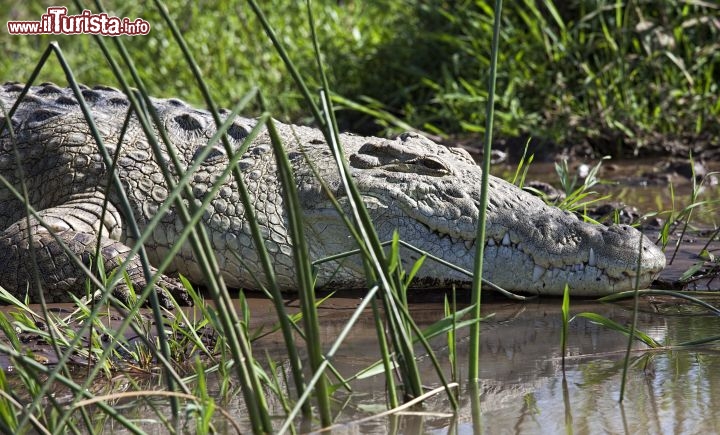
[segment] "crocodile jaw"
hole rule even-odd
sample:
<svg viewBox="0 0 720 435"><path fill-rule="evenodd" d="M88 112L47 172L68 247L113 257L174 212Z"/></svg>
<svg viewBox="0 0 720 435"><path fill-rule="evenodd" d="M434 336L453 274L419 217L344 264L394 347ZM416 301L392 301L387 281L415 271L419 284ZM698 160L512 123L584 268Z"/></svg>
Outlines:
<svg viewBox="0 0 720 435"><path fill-rule="evenodd" d="M640 288L647 287L665 266L665 255L648 238L630 226L605 226L582 222L572 215L547 205L540 199L500 179L490 176L483 277L508 290L539 294L560 295L568 284L574 296L597 296L635 288L636 281ZM466 153L439 145L418 136L404 136L397 140L354 147L352 140L346 140L345 149L350 155L352 175L372 217L381 241L390 240L396 229L404 241L467 270L474 270L481 170ZM327 235L348 233L340 228L334 231L329 209L318 204L311 210L305 210L309 222L320 222L321 229L311 244L326 247L322 251L338 252L354 248L344 240ZM423 283L434 285L469 282L469 277L427 259L416 276ZM362 276L362 267L356 263L355 271ZM409 260L418 256L404 254Z"/></svg>
<svg viewBox="0 0 720 435"><path fill-rule="evenodd" d="M569 216L562 232L539 239L536 233L525 232L520 225L511 226L489 221L484 251L483 277L506 290L525 293L561 296L567 283L573 296L599 296L639 288L646 288L665 266L665 255L648 238L634 228L624 225L607 226L586 224ZM380 239L384 241L391 240L393 231L398 230L401 239L420 249L470 271L474 268L476 249L475 233L466 238L450 235L431 228L405 214L389 215L391 209L372 197L365 199ZM328 209L320 214L317 209L308 220L315 223L317 238L312 238L311 247L322 251L341 252L353 249L354 244L349 237L338 239L325 236L334 233L332 215L336 212ZM427 258L416 276L416 285L427 287L447 286L453 284L469 284L472 278ZM325 283L321 274L318 282L320 286L329 284L353 286L364 277L360 262L346 261L341 269L331 271L333 278ZM409 263L418 259L420 254L405 250L401 256ZM399 222L415 222L411 225L398 225ZM576 238L567 238L568 233L574 233ZM642 256L638 250L642 241Z"/></svg>

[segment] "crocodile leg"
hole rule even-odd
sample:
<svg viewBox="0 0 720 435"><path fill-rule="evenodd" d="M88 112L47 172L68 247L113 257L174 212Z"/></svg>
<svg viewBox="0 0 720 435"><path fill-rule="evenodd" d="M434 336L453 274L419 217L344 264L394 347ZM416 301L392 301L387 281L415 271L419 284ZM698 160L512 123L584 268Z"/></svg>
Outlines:
<svg viewBox="0 0 720 435"><path fill-rule="evenodd" d="M70 292L79 297L85 296L83 289L86 276L82 269L76 265L47 228L31 216L29 229L27 218L20 219L0 234L0 284L20 299L24 298L29 282L30 301L39 302L38 290L34 284L34 271L29 243L31 233L35 254L35 260L46 302L68 301L66 293ZM107 220L113 221L116 213L108 213L105 225L99 225L100 205L86 202L79 203L71 201L61 206L49 208L37 213L51 230L85 266L89 267L100 243L100 253L107 275L123 263L129 261L126 271L136 291L140 292L146 283L139 257L127 258L130 247L108 236ZM162 305L166 307L172 307L168 292L182 305L192 304L182 284L178 280L162 275L155 290ZM124 303L128 302L129 289L124 279L113 289L113 295ZM156 268L151 268L152 273L156 273ZM103 236L97 236L101 230Z"/></svg>

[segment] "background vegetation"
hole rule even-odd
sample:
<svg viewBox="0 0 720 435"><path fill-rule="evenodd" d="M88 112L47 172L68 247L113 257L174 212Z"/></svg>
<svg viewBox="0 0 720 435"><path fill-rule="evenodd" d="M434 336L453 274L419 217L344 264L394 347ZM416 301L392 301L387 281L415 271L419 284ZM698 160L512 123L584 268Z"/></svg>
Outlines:
<svg viewBox="0 0 720 435"><path fill-rule="evenodd" d="M523 144L526 136L555 145L587 144L599 154L626 156L642 153L680 151L716 144L719 135L720 31L720 6L713 1L579 1L526 0L507 3L503 12L496 108L496 137ZM394 119L442 137L483 133L493 8L487 1L327 0L313 2L319 39L331 87L338 95L363 105L363 111L340 110L340 127L364 133L389 134L399 131ZM253 86L260 86L275 117L298 122L309 121L309 111L246 2L225 0L193 2L170 0L165 3L196 56L209 87L220 104L228 108ZM151 22L152 30L149 36L123 38L152 94L163 97L179 97L200 105L202 101L185 64L167 29L155 10L132 2L108 1L105 6L118 16L141 17ZM23 81L49 41L58 39L81 81L87 84L116 83L90 36L50 37L9 36L5 30L0 35L0 79ZM312 41L302 1L268 0L261 4L293 61L312 86L316 76ZM15 2L1 0L0 4L8 19L36 19L55 1ZM65 83L60 69L45 68L44 79ZM367 114L383 112L379 119Z"/></svg>

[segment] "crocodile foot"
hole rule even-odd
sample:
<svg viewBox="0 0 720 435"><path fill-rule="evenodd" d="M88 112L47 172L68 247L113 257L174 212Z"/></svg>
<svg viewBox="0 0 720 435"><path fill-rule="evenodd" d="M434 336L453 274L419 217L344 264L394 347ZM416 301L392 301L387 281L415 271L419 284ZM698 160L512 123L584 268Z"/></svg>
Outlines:
<svg viewBox="0 0 720 435"><path fill-rule="evenodd" d="M84 283L93 258L99 251L105 271L109 275L123 263L127 262L126 269L130 284L138 294L147 284L144 275L142 265L138 257L128 259L127 255L131 248L120 242L88 232L75 231L63 225L52 229L52 233L34 219L30 220L30 230L25 219L21 219L0 234L0 285L22 300L27 290L31 302L39 302L40 298L39 290L35 284L35 269L47 302L68 302L67 294L71 293L78 297L85 296ZM170 295L181 305L193 305L186 290L179 280L163 275L156 284L154 289L161 305L167 308L173 307ZM122 279L113 290L113 294L121 303L130 304L130 290L127 280ZM30 233L35 258L33 262L30 246ZM84 268L70 257L79 259ZM157 269L150 267L151 274L157 273ZM60 242L66 246L68 252L62 247ZM38 269L31 267L34 262ZM97 250L99 240L101 250Z"/></svg>

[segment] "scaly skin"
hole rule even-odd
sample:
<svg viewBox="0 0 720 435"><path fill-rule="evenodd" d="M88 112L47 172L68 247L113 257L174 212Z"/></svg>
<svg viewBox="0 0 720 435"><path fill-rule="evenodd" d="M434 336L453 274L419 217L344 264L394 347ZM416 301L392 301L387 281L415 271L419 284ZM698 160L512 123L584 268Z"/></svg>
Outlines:
<svg viewBox="0 0 720 435"><path fill-rule="evenodd" d="M31 89L13 117L16 144L5 130L0 136L0 174L18 189L22 167L31 204L50 228L44 228L31 218L45 298L52 301L68 301L68 292L83 294L84 275L69 260L50 233L60 237L86 264L94 253L99 238L107 272L116 267L133 244L114 189L107 190L107 171L72 92L48 83ZM665 265L664 253L632 227L589 225L498 178L490 177L485 278L508 290L544 294L560 294L568 282L574 295L595 296L633 288L641 239L640 286L647 286ZM344 134L340 136L354 178L382 239L389 240L396 228L403 240L471 271L473 263L481 171L465 151L440 145L410 132L393 140ZM315 129L277 123L294 170L305 219L305 232L313 259L356 248L305 159L306 155L342 203L345 195L322 133ZM283 198L268 134L264 129L238 163L255 205L255 210L282 289L291 291L295 285L290 238L287 232ZM263 276L234 180L227 179L203 217L225 282L231 287L256 288L256 278ZM130 201L134 217L142 230L169 194L159 166L137 121L133 119L124 137L118 160L118 175ZM19 297L24 297L31 272L25 207L1 182L0 187L0 285ZM184 167L188 167L216 130L210 115L176 100L152 100ZM129 104L123 93L107 87L81 88L106 146L114 156ZM360 261L349 260L319 269L318 287L337 288L364 286L365 279ZM155 266L164 258L184 225L172 207L145 245L149 256ZM193 178L192 191L201 200L229 160L219 147L210 154ZM468 282L468 278L428 260L418 275L418 284L439 286L453 282ZM205 281L189 243L184 245L171 267L198 284ZM238 148L256 120L238 117L228 132L233 146ZM23 86L8 83L0 88L0 99L7 111L14 104ZM161 284L183 302L188 299L177 280L164 275ZM130 260L129 273L135 285L145 285L138 260ZM104 199L109 199L108 211L102 223L99 217ZM114 293L123 300L127 291L123 284ZM37 300L36 290L30 285L30 298ZM15 159L14 145L21 157L22 166ZM171 167L166 156L162 156L163 165ZM233 252L243 258L244 267Z"/></svg>

